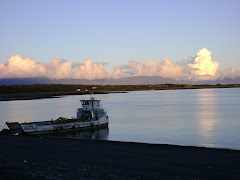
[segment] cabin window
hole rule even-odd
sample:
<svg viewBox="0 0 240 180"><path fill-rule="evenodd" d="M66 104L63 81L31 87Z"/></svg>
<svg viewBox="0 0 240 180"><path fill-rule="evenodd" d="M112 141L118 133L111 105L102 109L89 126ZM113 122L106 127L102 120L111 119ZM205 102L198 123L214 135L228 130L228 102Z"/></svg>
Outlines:
<svg viewBox="0 0 240 180"><path fill-rule="evenodd" d="M82 105L89 105L89 102L84 101L83 100Z"/></svg>

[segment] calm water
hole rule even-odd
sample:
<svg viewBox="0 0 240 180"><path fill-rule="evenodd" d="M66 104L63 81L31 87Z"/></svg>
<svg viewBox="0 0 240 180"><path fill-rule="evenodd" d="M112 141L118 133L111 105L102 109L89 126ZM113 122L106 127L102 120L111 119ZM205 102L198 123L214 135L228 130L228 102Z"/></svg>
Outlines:
<svg viewBox="0 0 240 180"><path fill-rule="evenodd" d="M107 110L110 120L109 129L105 129L91 132L78 132L61 135L68 137L94 139L101 139L123 141L172 144L198 146L228 148L240 150L240 88L232 88L230 89L211 89L189 90L175 90L153 91L140 91L123 94L118 94L96 95L96 99L101 99L104 106ZM5 128L5 121L14 121L25 122L55 119L60 116L69 117L75 116L76 108L80 106L79 100L83 98L88 100L89 96L66 96L61 98L36 100L18 101L0 102L0 129Z"/></svg>

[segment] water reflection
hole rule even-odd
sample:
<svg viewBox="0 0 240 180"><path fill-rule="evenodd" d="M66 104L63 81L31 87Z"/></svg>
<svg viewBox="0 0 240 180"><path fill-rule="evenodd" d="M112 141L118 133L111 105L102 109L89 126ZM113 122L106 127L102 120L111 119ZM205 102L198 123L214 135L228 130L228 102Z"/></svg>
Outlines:
<svg viewBox="0 0 240 180"><path fill-rule="evenodd" d="M109 128L107 127L105 128L97 129L93 130L79 131L74 131L61 133L53 134L50 136L65 137L70 138L83 139L100 140L104 140L108 139L109 133Z"/></svg>
<svg viewBox="0 0 240 180"><path fill-rule="evenodd" d="M214 147L215 145L214 138L215 134L214 132L216 128L217 120L217 98L215 93L214 95L214 91L209 89L203 89L205 90L198 91L197 97L196 99L198 103L196 104L198 104L197 108L199 108L196 112L196 114L198 121L197 121L199 125L199 132L202 138L201 142L200 140L200 145L203 146Z"/></svg>
<svg viewBox="0 0 240 180"><path fill-rule="evenodd" d="M154 143L176 144L183 145L201 146L240 149L239 140L240 118L240 88L234 88L230 89L210 89L188 90L144 91L136 91L125 94L116 94L96 95L95 98L102 100L104 106L107 110L110 120L109 128L87 132L72 132L59 135L61 137L93 139L101 139L121 141L128 141ZM66 96L66 97L54 99L45 99L37 100L0 102L0 132L5 126L5 121L11 122L14 121L22 122L39 121L55 119L60 116L69 117L75 116L76 110L79 106L79 99L84 98L88 100L89 96Z"/></svg>

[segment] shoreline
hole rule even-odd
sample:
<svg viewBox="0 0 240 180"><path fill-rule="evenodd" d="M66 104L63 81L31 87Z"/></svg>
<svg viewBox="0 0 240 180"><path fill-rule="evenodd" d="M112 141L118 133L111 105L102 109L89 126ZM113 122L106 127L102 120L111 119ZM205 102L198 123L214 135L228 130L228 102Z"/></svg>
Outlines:
<svg viewBox="0 0 240 180"><path fill-rule="evenodd" d="M158 85L151 85L147 86L144 86L140 88L137 86L131 86L131 88L120 88L116 87L115 89L99 90L98 91L96 90L92 91L93 94L102 94L121 93L127 93L131 91L135 91L152 90L177 90L196 89L214 89L219 88L217 89L228 88L239 88L239 86L233 86L223 85L219 86L213 85L203 85L201 86L199 85L195 87L194 85L185 87L180 86L168 87L158 87ZM6 101L25 100L45 99L50 98L59 98L63 96L72 95L87 95L92 93L89 91L85 92L84 91L80 92L74 92L52 92L32 93L9 93L1 94L0 92L0 101Z"/></svg>
<svg viewBox="0 0 240 180"><path fill-rule="evenodd" d="M17 94L0 94L0 101L7 101L24 100L31 100L42 99L59 98L63 96L74 95L88 95L92 93L88 92L72 92L68 93L64 92L59 92L61 93L35 93ZM93 92L93 94L101 94L118 93L127 93L125 92L118 92L114 91L110 92L100 91L102 92Z"/></svg>
<svg viewBox="0 0 240 180"><path fill-rule="evenodd" d="M60 132L56 137L56 133L54 136L54 133L38 134L32 134L18 133L18 132L3 128L0 132L0 137L13 137L34 138L38 138L63 139L81 140L92 141L99 141L108 142L127 143L132 144L130 143L137 144L142 144L158 146L169 146L180 147L189 148L208 149L222 150L231 151L236 151L240 152L240 149L235 149L220 147L216 147L198 146L190 145L172 144L157 143L145 142L140 142L115 140L101 139L95 139L81 138L77 138L70 136L64 136L64 133L67 133L65 132ZM94 131L98 129L90 130L88 129L83 129L81 130L77 130L75 131L85 132ZM103 129L107 127L100 127L99 129ZM72 132L70 131L66 131L68 132Z"/></svg>
<svg viewBox="0 0 240 180"><path fill-rule="evenodd" d="M2 145L0 149L0 173L3 179L14 179L18 178L27 179L119 179L240 179L240 150L221 149L198 147L161 144L153 144L126 142L95 140L88 140L61 138L43 137L4 136L0 136L0 144Z"/></svg>

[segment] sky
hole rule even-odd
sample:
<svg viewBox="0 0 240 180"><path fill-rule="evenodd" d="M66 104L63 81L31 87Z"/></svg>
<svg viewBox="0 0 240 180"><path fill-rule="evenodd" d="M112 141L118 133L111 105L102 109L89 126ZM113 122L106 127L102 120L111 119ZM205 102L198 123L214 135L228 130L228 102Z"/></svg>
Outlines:
<svg viewBox="0 0 240 180"><path fill-rule="evenodd" d="M69 77L93 79L111 77L116 78L134 75L157 75L169 77L191 79L197 78L206 79L226 76L233 77L239 75L240 61L240 0L203 0L199 1L185 0L87 0L20 0L0 0L0 78L13 77L34 77L41 76L52 77L57 73L54 78L62 78Z"/></svg>

